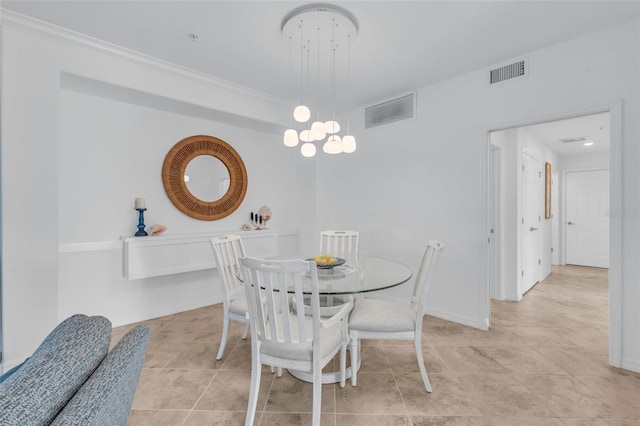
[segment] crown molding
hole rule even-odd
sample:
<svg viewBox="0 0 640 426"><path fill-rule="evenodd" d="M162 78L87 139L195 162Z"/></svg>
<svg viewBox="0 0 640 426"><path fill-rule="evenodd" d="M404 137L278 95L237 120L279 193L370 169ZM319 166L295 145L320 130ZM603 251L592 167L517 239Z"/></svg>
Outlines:
<svg viewBox="0 0 640 426"><path fill-rule="evenodd" d="M130 49L114 44L40 20L0 7L0 26L13 29L73 47L87 50L93 53L178 77L242 93L259 99L263 101L273 102L285 106L290 106L291 102L279 97L273 96L260 91L243 86L185 67Z"/></svg>

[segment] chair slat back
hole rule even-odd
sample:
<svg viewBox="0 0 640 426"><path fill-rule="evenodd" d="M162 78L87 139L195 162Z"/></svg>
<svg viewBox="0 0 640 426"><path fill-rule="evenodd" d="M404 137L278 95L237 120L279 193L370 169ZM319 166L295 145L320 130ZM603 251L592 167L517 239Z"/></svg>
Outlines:
<svg viewBox="0 0 640 426"><path fill-rule="evenodd" d="M240 260L244 286L247 298L251 329L256 333L258 339L265 345L270 345L293 349L298 348L310 348L320 329L320 313L316 262L300 260L270 260L244 257ZM306 322L305 315L297 315L291 306L289 297L294 297L296 306L304 306L305 302L311 305L311 315L312 326L309 330ZM303 293L311 289L310 300L308 294Z"/></svg>
<svg viewBox="0 0 640 426"><path fill-rule="evenodd" d="M327 253L337 257L344 258L348 263L356 263L359 252L359 232L350 230L327 230L320 233L320 253Z"/></svg>
<svg viewBox="0 0 640 426"><path fill-rule="evenodd" d="M426 299L438 261L440 254L444 246L442 242L435 240L430 240L427 245L414 285L414 289L411 301L411 306L417 313L420 317L424 314L426 303Z"/></svg>
<svg viewBox="0 0 640 426"><path fill-rule="evenodd" d="M237 276L237 272L240 268L239 258L246 257L245 249L242 240L238 235L231 234L225 236L215 237L210 240L212 245L219 275L222 282L223 296L227 302L232 293L242 287L242 285Z"/></svg>

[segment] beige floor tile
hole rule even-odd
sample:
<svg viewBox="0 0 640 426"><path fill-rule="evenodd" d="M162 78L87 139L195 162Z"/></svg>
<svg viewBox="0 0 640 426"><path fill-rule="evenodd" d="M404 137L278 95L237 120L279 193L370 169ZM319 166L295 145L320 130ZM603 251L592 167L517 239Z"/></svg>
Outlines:
<svg viewBox="0 0 640 426"><path fill-rule="evenodd" d="M558 417L614 417L615 411L612 406L602 401L600 395L574 377L570 376L541 375L537 376L530 376L522 384Z"/></svg>
<svg viewBox="0 0 640 426"><path fill-rule="evenodd" d="M573 418L569 419L563 419L565 425L570 426L640 426L640 419L617 419L595 418Z"/></svg>
<svg viewBox="0 0 640 426"><path fill-rule="evenodd" d="M545 403L539 400L534 393L521 384L522 378L513 375L476 374L478 375L462 375L456 377L462 388L471 395L472 404L485 416L523 417L558 417L548 407Z"/></svg>
<svg viewBox="0 0 640 426"><path fill-rule="evenodd" d="M385 350L381 344L375 345L370 345L364 344L365 340L361 346L361 366L359 371L366 372L391 372L391 368ZM350 360L350 355L348 352L347 356Z"/></svg>
<svg viewBox="0 0 640 426"><path fill-rule="evenodd" d="M412 422L410 417L406 415L368 415L360 414L362 415L348 414L336 414L336 426L369 426L373 425L380 426L411 426Z"/></svg>
<svg viewBox="0 0 640 426"><path fill-rule="evenodd" d="M565 371L530 347L524 346L518 347L502 346L500 347L487 347L483 348L485 352L489 357L497 362L511 372L519 374L567 374Z"/></svg>
<svg viewBox="0 0 640 426"><path fill-rule="evenodd" d="M515 336L522 341L523 344L530 346L573 346L574 344L568 340L553 331L553 329L546 327L509 327L508 330Z"/></svg>
<svg viewBox="0 0 640 426"><path fill-rule="evenodd" d="M177 410L132 410L131 414L128 421L128 426L176 426L181 425L184 420L189 414L188 410L179 411Z"/></svg>
<svg viewBox="0 0 640 426"><path fill-rule="evenodd" d="M189 369L218 369L222 366L223 361L217 361L216 356L218 349L218 344L206 343L192 343L184 346L183 350L178 353L166 366L166 368Z"/></svg>
<svg viewBox="0 0 640 426"><path fill-rule="evenodd" d="M286 370L282 376L274 380L264 410L266 412L285 412L312 413L313 391L312 384L300 380L291 376ZM337 385L331 384L322 385L322 400L321 404L323 413L335 413L335 389Z"/></svg>
<svg viewBox="0 0 640 426"><path fill-rule="evenodd" d="M464 390L456 380L450 374L430 374L429 379L433 389L430 394L426 390L420 373L403 373L396 376L397 384L409 414L418 414L430 416L478 416L482 413L472 405L473 394Z"/></svg>
<svg viewBox="0 0 640 426"><path fill-rule="evenodd" d="M570 374L596 375L607 374L613 370L605 359L599 357L585 349L574 346L568 347L535 347L533 349Z"/></svg>
<svg viewBox="0 0 640 426"><path fill-rule="evenodd" d="M600 400L613 407L614 411L613 416L617 418L627 418L640 419L640 381L636 377L622 376L617 376L612 374L605 376L597 376L593 375L585 376L575 376L579 381L585 384L599 396Z"/></svg>
<svg viewBox="0 0 640 426"><path fill-rule="evenodd" d="M430 416L412 415L411 418L414 426L493 426L489 419L484 417L464 417L452 416L442 417L438 416L434 417Z"/></svg>
<svg viewBox="0 0 640 426"><path fill-rule="evenodd" d="M292 413L270 412L264 412L259 424L261 426L291 426L310 425L312 422L312 415L309 413ZM321 426L335 426L335 414L321 414Z"/></svg>
<svg viewBox="0 0 640 426"><path fill-rule="evenodd" d="M246 412L244 411L233 412L229 411L204 411L192 410L182 425L183 426L243 426L245 423ZM259 421L260 417L258 414L255 418Z"/></svg>
<svg viewBox="0 0 640 426"><path fill-rule="evenodd" d="M466 346L446 347L440 347L436 346L435 349L446 367L451 373L458 374L490 373L501 374L510 372L496 360L492 357L491 353L487 352L486 347Z"/></svg>
<svg viewBox="0 0 640 426"><path fill-rule="evenodd" d="M250 371L223 370L219 370L193 409L198 410L233 411L247 411L251 377ZM263 411L267 396L272 385L275 376L267 372L262 374L256 412Z"/></svg>
<svg viewBox="0 0 640 426"><path fill-rule="evenodd" d="M222 360L223 364L219 367L223 370L238 370L251 371L251 345L249 341L240 341L234 346L226 348Z"/></svg>
<svg viewBox="0 0 640 426"><path fill-rule="evenodd" d="M394 361L389 364L392 371L396 374L406 372L419 372L419 366L414 345L412 344L408 346L388 346L384 348L386 359L390 359ZM429 346L422 346L422 353L426 368L428 373L440 373L447 372L446 368L435 350Z"/></svg>
<svg viewBox="0 0 640 426"><path fill-rule="evenodd" d="M374 414L406 414L406 409L396 383L394 375L390 373L370 373L364 372L357 375L357 386L353 387L350 380L347 381L347 386L343 389L338 387L336 390L336 413L342 413L353 414L357 413Z"/></svg>
<svg viewBox="0 0 640 426"><path fill-rule="evenodd" d="M140 392L136 393L133 403L133 409L175 409L179 410L192 409L215 374L216 370L193 370L163 369L149 379L146 385L140 389Z"/></svg>

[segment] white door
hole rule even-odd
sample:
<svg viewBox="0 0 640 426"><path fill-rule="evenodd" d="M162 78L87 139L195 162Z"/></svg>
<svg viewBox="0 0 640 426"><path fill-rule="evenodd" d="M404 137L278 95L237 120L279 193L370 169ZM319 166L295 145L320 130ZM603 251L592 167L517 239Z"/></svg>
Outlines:
<svg viewBox="0 0 640 426"><path fill-rule="evenodd" d="M609 268L609 170L588 171L566 172L566 263L576 265Z"/></svg>
<svg viewBox="0 0 640 426"><path fill-rule="evenodd" d="M500 196L501 190L500 182L501 178L501 151L499 147L491 146L490 165L489 190L490 196L489 205L490 231L489 237L490 251L490 256L489 279L492 299L504 299L500 274L501 268L500 228L501 214L500 216L501 200Z"/></svg>
<svg viewBox="0 0 640 426"><path fill-rule="evenodd" d="M522 190L522 212L523 216L521 220L521 263L522 267L521 276L521 294L525 293L539 281L541 265L541 230L542 216L544 209L544 197L543 192L544 182L539 161L523 151Z"/></svg>

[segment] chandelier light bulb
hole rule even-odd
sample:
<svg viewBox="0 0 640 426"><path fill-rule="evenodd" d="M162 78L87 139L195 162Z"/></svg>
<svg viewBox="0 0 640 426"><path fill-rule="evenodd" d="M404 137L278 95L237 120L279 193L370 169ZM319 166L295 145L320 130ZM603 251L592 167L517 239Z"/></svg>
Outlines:
<svg viewBox="0 0 640 426"><path fill-rule="evenodd" d="M289 129L284 132L284 144L288 147L294 147L298 145L299 141L298 135L296 130L294 129Z"/></svg>
<svg viewBox="0 0 640 426"><path fill-rule="evenodd" d="M314 141L314 139L310 130L306 129L304 131L303 129L300 133L299 139L304 142L310 142Z"/></svg>
<svg viewBox="0 0 640 426"><path fill-rule="evenodd" d="M310 109L307 106L303 105L298 105L294 110L293 115L295 120L299 122L306 122L310 119L311 115Z"/></svg>
<svg viewBox="0 0 640 426"><path fill-rule="evenodd" d="M319 141L324 139L326 136L326 131L324 123L319 121L317 121L312 124L311 129L311 135L314 139Z"/></svg>
<svg viewBox="0 0 640 426"><path fill-rule="evenodd" d="M342 152L342 148L339 142L338 142L334 140L328 140L323 146L323 151L328 154L338 154Z"/></svg>
<svg viewBox="0 0 640 426"><path fill-rule="evenodd" d="M309 142L305 143L301 146L301 154L306 157L313 157L316 153L316 148L314 144Z"/></svg>
<svg viewBox="0 0 640 426"><path fill-rule="evenodd" d="M326 132L330 134L332 133L336 133L340 131L340 126L338 122L333 120L328 120L330 121L325 122L325 126Z"/></svg>
<svg viewBox="0 0 640 426"><path fill-rule="evenodd" d="M345 135L342 139L342 148L343 152L347 153L351 153L355 151L356 149L356 140L354 136L350 135Z"/></svg>

